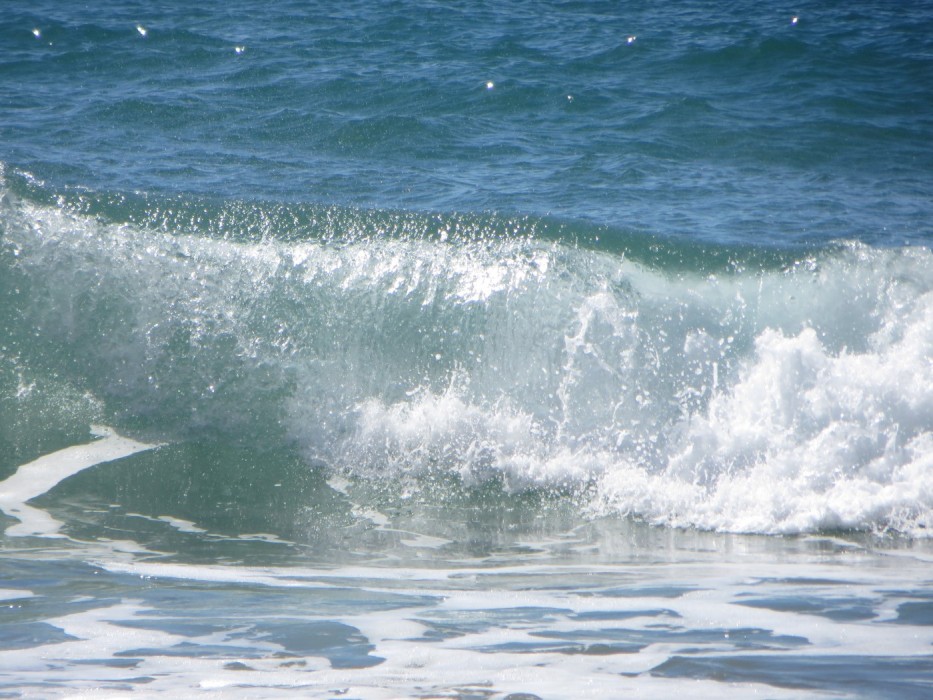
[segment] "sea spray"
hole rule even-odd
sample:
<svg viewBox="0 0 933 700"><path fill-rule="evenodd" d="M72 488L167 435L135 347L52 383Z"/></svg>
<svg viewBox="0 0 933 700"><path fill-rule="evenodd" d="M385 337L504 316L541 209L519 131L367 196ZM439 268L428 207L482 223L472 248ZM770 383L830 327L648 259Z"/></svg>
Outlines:
<svg viewBox="0 0 933 700"><path fill-rule="evenodd" d="M177 231L152 223L152 202L139 200L133 217L91 215L79 207L11 194L4 196L2 254L6 360L101 402L106 419L158 441L218 439L271 449L292 445L314 467L378 481L445 476L473 485L494 478L511 490L559 488L589 495L592 513L627 513L658 523L747 532L804 532L828 528L891 529L923 535L930 519L929 449L933 400L930 251L922 248L874 249L853 243L783 252L767 264L731 250L715 270L688 244L667 242L669 267L644 257L649 247L633 233L630 252L537 235L564 224L528 224L495 216L468 219L408 215L387 231L388 212L343 212L297 231L282 223L305 216L279 205L232 204L211 219L189 221ZM257 239L250 234L257 218L278 222ZM11 383L5 401L18 401Z"/></svg>

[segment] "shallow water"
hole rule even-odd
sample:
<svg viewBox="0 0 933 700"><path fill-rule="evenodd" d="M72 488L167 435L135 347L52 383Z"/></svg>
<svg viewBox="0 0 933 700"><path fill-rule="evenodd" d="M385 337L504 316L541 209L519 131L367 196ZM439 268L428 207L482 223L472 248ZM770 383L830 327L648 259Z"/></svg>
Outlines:
<svg viewBox="0 0 933 700"><path fill-rule="evenodd" d="M194 693L227 697L541 697L666 697L686 683L696 697L925 697L933 683L930 663L933 551L928 540L842 533L770 537L663 528L616 517L582 518L562 495L509 495L496 488L439 495L374 493L370 485L306 475L298 494L283 493L282 483L255 485L242 472L271 473L261 455L228 448L144 447L110 434L93 443L102 457L126 456L76 472L21 512L8 496L2 506L23 522L10 524L3 542L3 691L20 697L112 696ZM23 467L20 474L48 463L84 467L67 448ZM288 508L289 499L301 501L305 519L269 517ZM166 491L187 491L171 508ZM285 480L286 465L271 472Z"/></svg>

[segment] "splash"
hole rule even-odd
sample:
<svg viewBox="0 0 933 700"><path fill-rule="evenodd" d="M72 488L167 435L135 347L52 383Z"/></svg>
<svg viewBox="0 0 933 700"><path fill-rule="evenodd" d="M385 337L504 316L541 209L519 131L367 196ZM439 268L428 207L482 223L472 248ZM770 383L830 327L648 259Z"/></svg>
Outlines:
<svg viewBox="0 0 933 700"><path fill-rule="evenodd" d="M21 186L5 189L0 217L0 319L7 330L1 357L9 371L2 400L19 406L23 386L66 385L68 395L87 396L105 421L150 441L219 440L272 450L299 450L312 468L383 483L449 480L470 487L494 481L511 491L551 490L580 497L593 515L629 515L661 524L743 532L790 533L830 529L893 530L923 537L929 532L933 505L933 288L931 252L921 248L876 249L856 244L769 253L734 248L715 251L616 232L608 250L568 224L478 215L421 215L217 202L204 218L199 200L163 202L89 194L44 198ZM36 435L7 436L14 447Z"/></svg>

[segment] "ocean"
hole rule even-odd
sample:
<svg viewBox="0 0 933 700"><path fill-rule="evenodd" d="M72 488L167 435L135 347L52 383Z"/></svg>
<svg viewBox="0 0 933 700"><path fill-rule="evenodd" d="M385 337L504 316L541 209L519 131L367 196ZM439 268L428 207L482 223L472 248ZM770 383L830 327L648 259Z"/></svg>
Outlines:
<svg viewBox="0 0 933 700"><path fill-rule="evenodd" d="M933 688L933 3L631 2L553 0L451 4L426 0L255 3L244 0L61 2L4 3L0 40L0 698L154 697L526 700L561 698L928 698Z"/></svg>

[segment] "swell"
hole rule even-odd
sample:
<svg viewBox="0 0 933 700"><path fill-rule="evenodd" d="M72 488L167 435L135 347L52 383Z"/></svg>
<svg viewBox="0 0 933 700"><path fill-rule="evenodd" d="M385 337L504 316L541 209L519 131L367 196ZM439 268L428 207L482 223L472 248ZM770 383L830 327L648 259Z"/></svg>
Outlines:
<svg viewBox="0 0 933 700"><path fill-rule="evenodd" d="M0 212L0 357L5 421L1 445L10 462L60 427L101 420L152 441L216 441L272 451L297 450L316 468L378 482L451 480L471 486L495 480L511 491L559 488L581 493L592 515L626 513L658 523L757 532L797 532L828 528L889 529L924 535L931 521L933 458L933 283L929 250L840 244L817 249L750 249L693 245L546 218L366 211L300 205L50 191L15 174L4 184Z"/></svg>

